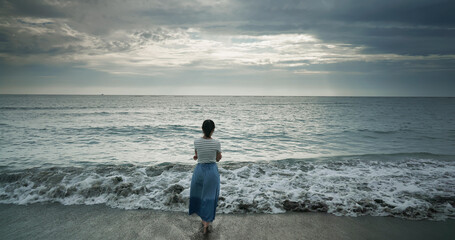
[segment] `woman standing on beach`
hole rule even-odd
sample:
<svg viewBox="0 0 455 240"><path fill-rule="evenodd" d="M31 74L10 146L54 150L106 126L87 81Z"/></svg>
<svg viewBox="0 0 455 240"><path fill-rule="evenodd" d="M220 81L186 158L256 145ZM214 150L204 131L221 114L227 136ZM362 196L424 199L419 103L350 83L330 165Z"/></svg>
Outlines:
<svg viewBox="0 0 455 240"><path fill-rule="evenodd" d="M207 234L209 223L215 219L216 207L217 207L220 187L220 178L216 162L218 162L222 159L220 141L211 138L216 126L212 120L205 120L203 123L202 128L204 136L195 140L194 142L195 152L193 159L199 161L194 171L192 178L190 190L189 215L195 213L201 217L203 226L204 227L203 232Z"/></svg>

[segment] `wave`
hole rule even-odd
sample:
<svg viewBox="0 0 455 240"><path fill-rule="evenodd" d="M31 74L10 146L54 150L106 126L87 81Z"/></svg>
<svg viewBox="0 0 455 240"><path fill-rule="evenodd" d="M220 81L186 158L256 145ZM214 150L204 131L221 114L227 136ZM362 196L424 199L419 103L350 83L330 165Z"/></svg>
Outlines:
<svg viewBox="0 0 455 240"><path fill-rule="evenodd" d="M189 134L199 133L198 129L193 128L188 126L178 125L159 125L155 126L151 125L133 126L125 125L127 126L119 126L121 127L113 126L92 127L76 128L63 128L62 130L71 134L92 135L97 135L101 134L110 135L120 135L127 136L139 134L184 134L191 135Z"/></svg>
<svg viewBox="0 0 455 240"><path fill-rule="evenodd" d="M455 217L455 162L436 160L431 153L419 153L408 159L385 161L371 160L379 156L348 156L325 159L289 159L277 161L249 162L226 162L218 164L221 177L221 189L218 213L280 213L288 211L315 211L347 216L371 215L376 216L392 216L410 219L421 219L442 220ZM0 203L26 204L42 202L57 202L65 205L80 204L104 204L111 207L126 209L152 209L170 211L187 211L191 176L194 165L178 163L162 163L149 166L129 165L95 165L83 167L60 167L36 168L15 170L4 167L0 168Z"/></svg>
<svg viewBox="0 0 455 240"><path fill-rule="evenodd" d="M364 129L358 129L357 132L369 133L376 134L383 134L385 135L390 134L394 134L406 132L412 132L412 130L411 129L401 128L400 129L392 130L382 130ZM350 131L346 131L344 132L348 132Z"/></svg>
<svg viewBox="0 0 455 240"><path fill-rule="evenodd" d="M78 109L99 109L99 106L95 106L91 107L87 106L77 106L79 107L73 106L68 106L50 107L10 107L6 106L4 107L0 107L0 110L59 110Z"/></svg>
<svg viewBox="0 0 455 240"><path fill-rule="evenodd" d="M113 110L114 111L105 111L83 112L72 112L74 111L69 112L65 111L61 112L58 113L58 116L63 117L70 116L68 117L73 117L96 116L100 116L123 115L134 115L145 114L148 112L136 111L118 111L119 108L115 107L112 107L114 108L109 108ZM0 107L0 110L82 110L99 109L99 107L90 107L86 106L80 107L72 107L69 106L65 107Z"/></svg>

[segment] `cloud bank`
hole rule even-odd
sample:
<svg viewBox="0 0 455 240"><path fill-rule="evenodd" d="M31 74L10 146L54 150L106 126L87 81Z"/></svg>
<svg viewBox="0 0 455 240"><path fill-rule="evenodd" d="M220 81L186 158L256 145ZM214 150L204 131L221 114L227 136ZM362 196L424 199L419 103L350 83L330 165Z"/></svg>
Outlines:
<svg viewBox="0 0 455 240"><path fill-rule="evenodd" d="M374 79L375 83L364 85L363 92L344 91L340 94L375 95L373 90L377 89L376 95L392 95L401 93L389 90L396 86L403 89L420 81L420 88L402 95L448 95L447 87L455 89L453 84L455 56L455 18L449 9L455 9L455 4L450 1L287 1L200 1L73 1L43 0L39 1L0 1L0 67L5 73L0 76L0 83L4 88L3 93L14 92L33 81L33 73L29 66L39 65L46 69L45 76L55 75L58 69L66 69L53 81L47 82L56 86L83 87L83 83L69 80L63 84L59 79L72 73L67 69L78 69L87 73L100 87L107 83L97 74L104 73L103 78L112 78L120 87L122 81L147 86L185 86L195 88L208 85L215 89L220 86L232 88L231 94L236 94L235 86L260 84L264 88L289 87L307 87L317 95L325 95L327 91L322 83L318 94L318 83L329 82L332 88L352 89L359 79ZM423 91L430 84L437 86L427 94ZM297 92L294 88L291 95L312 94L307 91ZM390 79L399 83L390 85Z"/></svg>

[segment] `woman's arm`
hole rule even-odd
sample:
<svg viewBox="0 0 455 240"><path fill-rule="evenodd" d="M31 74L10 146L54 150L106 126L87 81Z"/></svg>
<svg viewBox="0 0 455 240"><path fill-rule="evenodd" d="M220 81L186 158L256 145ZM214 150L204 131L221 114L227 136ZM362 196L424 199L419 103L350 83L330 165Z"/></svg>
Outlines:
<svg viewBox="0 0 455 240"><path fill-rule="evenodd" d="M198 159L197 152L195 149L195 155L193 157L194 160L197 160Z"/></svg>
<svg viewBox="0 0 455 240"><path fill-rule="evenodd" d="M221 152L217 152L216 161L219 162L220 161L222 157Z"/></svg>

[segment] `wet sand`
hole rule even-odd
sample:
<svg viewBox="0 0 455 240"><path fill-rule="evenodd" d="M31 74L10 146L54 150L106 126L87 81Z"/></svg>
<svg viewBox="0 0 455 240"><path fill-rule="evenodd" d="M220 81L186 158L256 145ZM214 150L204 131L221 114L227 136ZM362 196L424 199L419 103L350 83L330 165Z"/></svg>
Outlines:
<svg viewBox="0 0 455 240"><path fill-rule="evenodd" d="M388 217L338 217L330 214L318 213L255 214L218 214L212 225L211 233L202 235L200 219L196 216L189 216L185 213L175 212L163 212L151 210L130 210L114 209L101 205L94 205L90 206L82 205L65 206L58 204L34 204L26 206L0 204L0 239L7 239L401 239L452 239L455 235L455 220L439 221L414 221Z"/></svg>

